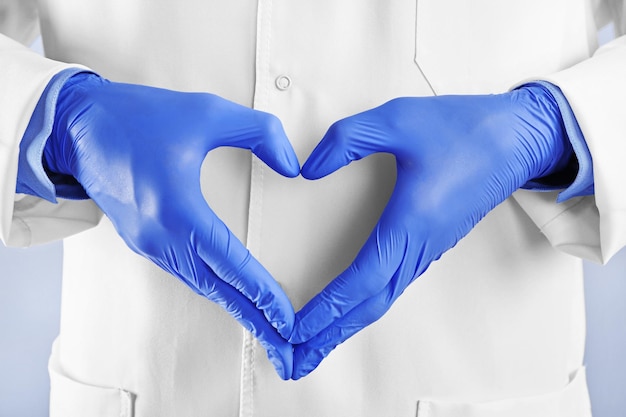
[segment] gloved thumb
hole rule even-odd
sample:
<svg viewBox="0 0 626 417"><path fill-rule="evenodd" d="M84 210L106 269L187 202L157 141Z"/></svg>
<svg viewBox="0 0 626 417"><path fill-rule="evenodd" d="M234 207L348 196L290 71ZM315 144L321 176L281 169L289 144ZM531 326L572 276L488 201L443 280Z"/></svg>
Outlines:
<svg viewBox="0 0 626 417"><path fill-rule="evenodd" d="M280 120L272 114L252 109L209 94L204 96L209 98L211 104L210 111L221 116L211 120L208 131L212 133L211 137L218 138L210 143L207 151L220 146L229 146L250 150L266 164L280 174L289 177L295 177L299 175L300 167L296 154L287 137Z"/></svg>
<svg viewBox="0 0 626 417"><path fill-rule="evenodd" d="M251 151L267 165L275 171L280 174L287 177L295 177L299 175L300 167L296 154L290 142L287 137L282 125L278 118L270 114L265 114L262 131L256 141L251 147Z"/></svg>
<svg viewBox="0 0 626 417"><path fill-rule="evenodd" d="M308 179L313 180L326 176L356 160L358 160L377 152L387 151L385 133L380 129L380 125L364 114L341 120L332 125L306 161L301 171L302 176Z"/></svg>

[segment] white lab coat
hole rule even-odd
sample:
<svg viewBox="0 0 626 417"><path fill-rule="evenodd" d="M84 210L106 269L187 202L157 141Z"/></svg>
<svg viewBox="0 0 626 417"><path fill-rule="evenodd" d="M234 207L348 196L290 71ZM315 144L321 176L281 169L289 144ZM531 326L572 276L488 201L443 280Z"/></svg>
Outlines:
<svg viewBox="0 0 626 417"><path fill-rule="evenodd" d="M588 60L596 45L592 10L621 3L591 5L587 0L322 0L310 1L106 0L40 0L38 13L46 52L54 61L41 59L6 38L0 39L0 185L0 230L6 243L26 246L89 229L65 240L65 249L61 331L50 358L52 416L260 416L482 416L588 416L590 412L583 365L584 305L580 255L603 262L626 244L625 150L626 38L621 38ZM18 145L37 100L50 77L71 65L78 62L111 79L189 91L207 91L279 116L302 163L332 122L399 96L463 93L499 93L526 79L543 78L560 86L573 108L594 157L596 195L555 204L555 194L520 191L492 211L476 228L411 286L384 317L337 348L311 375L297 382L279 380L260 347L224 312L125 247L107 220L91 202L62 201L58 206L31 196L14 196ZM377 220L394 183L394 160L384 155L366 158L320 181L281 178L243 150L221 149L209 153L203 172L203 189L211 206L279 281L298 309L349 263ZM24 42L37 30L32 2L3 0L0 13L9 34ZM279 88L281 75L289 77L289 88Z"/></svg>

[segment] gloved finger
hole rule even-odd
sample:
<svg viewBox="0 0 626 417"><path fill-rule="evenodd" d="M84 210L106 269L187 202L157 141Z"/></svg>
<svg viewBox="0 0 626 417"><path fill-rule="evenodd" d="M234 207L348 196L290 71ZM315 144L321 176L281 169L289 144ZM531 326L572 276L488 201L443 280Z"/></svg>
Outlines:
<svg viewBox="0 0 626 417"><path fill-rule="evenodd" d="M422 266L415 267L420 249L415 250L407 250L405 260L389 282L382 291L364 301L342 316L337 318L328 326L306 342L295 346L294 357L294 366L292 379L296 380L305 376L314 370L329 353L337 346L345 341L364 328L381 318L389 309L393 303L403 292L406 288L426 267ZM413 253L414 257L408 254Z"/></svg>
<svg viewBox="0 0 626 417"><path fill-rule="evenodd" d="M318 179L327 175L352 162L377 152L389 152L391 148L387 133L374 112L370 111L341 120L332 125L308 158L302 168L301 173L307 179Z"/></svg>
<svg viewBox="0 0 626 417"><path fill-rule="evenodd" d="M338 318L342 317L356 306L380 292L389 282L396 271L400 263L407 244L406 234L401 230L397 234L394 230L383 228L379 222L352 264L331 282L317 295L306 304L296 315L296 324L289 340L292 344L302 343L312 338Z"/></svg>
<svg viewBox="0 0 626 417"><path fill-rule="evenodd" d="M294 345L294 363L292 379L297 380L307 375L315 369L322 361L337 346L368 325L379 319L388 309L392 300L389 299L392 291L392 285L390 284L377 295L368 299L334 322L314 337L303 344Z"/></svg>
<svg viewBox="0 0 626 417"><path fill-rule="evenodd" d="M278 283L262 265L251 254L221 220L213 214L192 237L194 248L200 257L220 279L235 288L249 300L258 309L263 312L266 318L278 331L285 338L291 334L295 319L294 311L291 302Z"/></svg>
<svg viewBox="0 0 626 417"><path fill-rule="evenodd" d="M260 120L261 130L261 134L250 143L250 148L254 154L275 171L284 176L292 178L298 176L300 172L300 165L294 150L278 118L270 114L257 112L257 116Z"/></svg>
<svg viewBox="0 0 626 417"><path fill-rule="evenodd" d="M251 301L234 287L220 279L206 266L197 272L205 284L200 292L206 297L219 305L234 318L247 330L253 334L267 352L267 356L282 379L286 380L291 377L293 366L293 349L291 344L287 342L267 320L263 312Z"/></svg>
<svg viewBox="0 0 626 417"><path fill-rule="evenodd" d="M300 167L297 157L279 119L271 114L247 108L234 103L222 100L220 103L222 116L215 125L211 125L209 129L213 135L220 139L213 146L229 146L251 150L256 155L266 164L278 173L287 177L294 177L299 175ZM226 115L230 115L231 120L225 121Z"/></svg>
<svg viewBox="0 0 626 417"><path fill-rule="evenodd" d="M336 320L367 299L379 293L392 279L397 273L408 265L412 265L414 269L409 275L415 277L420 266L425 263L429 264L424 255L426 249L424 244L428 237L428 219L416 219L417 213L412 210L409 202L420 198L412 192L412 185L403 178L399 177L394 192L374 229L352 264L303 307L296 315L296 323L292 334L288 340L292 343L302 343L313 337Z"/></svg>

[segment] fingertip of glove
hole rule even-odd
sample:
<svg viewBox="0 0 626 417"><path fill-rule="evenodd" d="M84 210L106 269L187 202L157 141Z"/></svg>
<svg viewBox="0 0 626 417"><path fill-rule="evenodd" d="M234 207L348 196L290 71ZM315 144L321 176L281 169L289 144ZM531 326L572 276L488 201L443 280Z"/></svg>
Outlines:
<svg viewBox="0 0 626 417"><path fill-rule="evenodd" d="M279 376L282 380L286 381L291 379L292 375L292 369L286 370L284 366L280 365L282 366L277 367L276 369Z"/></svg>
<svg viewBox="0 0 626 417"><path fill-rule="evenodd" d="M275 168L277 172L284 176L290 178L294 178L301 174L300 173L301 168L298 160L295 154L290 152L286 152L283 156L279 166Z"/></svg>
<svg viewBox="0 0 626 417"><path fill-rule="evenodd" d="M292 375L291 379L295 381L299 380L300 379L304 376L307 376L305 375L293 374L295 375Z"/></svg>
<svg viewBox="0 0 626 417"><path fill-rule="evenodd" d="M312 180L316 180L321 178L324 176L319 173L319 169L312 164L307 162L308 163L305 163L300 172L300 173L305 179Z"/></svg>
<svg viewBox="0 0 626 417"><path fill-rule="evenodd" d="M288 169L285 175L290 178L294 178L300 175L301 168L299 163L296 158L295 160L290 161L290 163L288 167Z"/></svg>
<svg viewBox="0 0 626 417"><path fill-rule="evenodd" d="M279 377L283 380L288 380L292 378L293 368L293 355L291 355L291 361L287 362L277 352L273 352L270 350L268 350L268 358L272 364Z"/></svg>

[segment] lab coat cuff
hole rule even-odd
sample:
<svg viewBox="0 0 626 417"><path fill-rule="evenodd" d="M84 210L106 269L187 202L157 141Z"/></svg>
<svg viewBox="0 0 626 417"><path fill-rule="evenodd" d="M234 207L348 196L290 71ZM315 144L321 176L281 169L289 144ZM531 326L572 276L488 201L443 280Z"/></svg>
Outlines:
<svg viewBox="0 0 626 417"><path fill-rule="evenodd" d="M527 182L523 188L535 191L552 191L564 188L558 195L557 202L562 202L574 197L590 195L594 193L594 185L592 159L590 151L574 114L567 100L557 85L544 81L534 81L525 85L537 85L546 89L554 98L561 114L568 140L570 141L575 155L571 162L577 170L574 180L568 185L546 185L546 183L535 180Z"/></svg>
<svg viewBox="0 0 626 417"><path fill-rule="evenodd" d="M58 192L57 188L48 175L44 167L43 154L45 146L53 128L56 104L60 90L69 79L77 74L86 70L78 68L68 68L55 75L47 85L36 106L20 143L16 192L33 195L55 203ZM87 198L81 186L77 184L70 186L76 191L62 193L77 198Z"/></svg>

